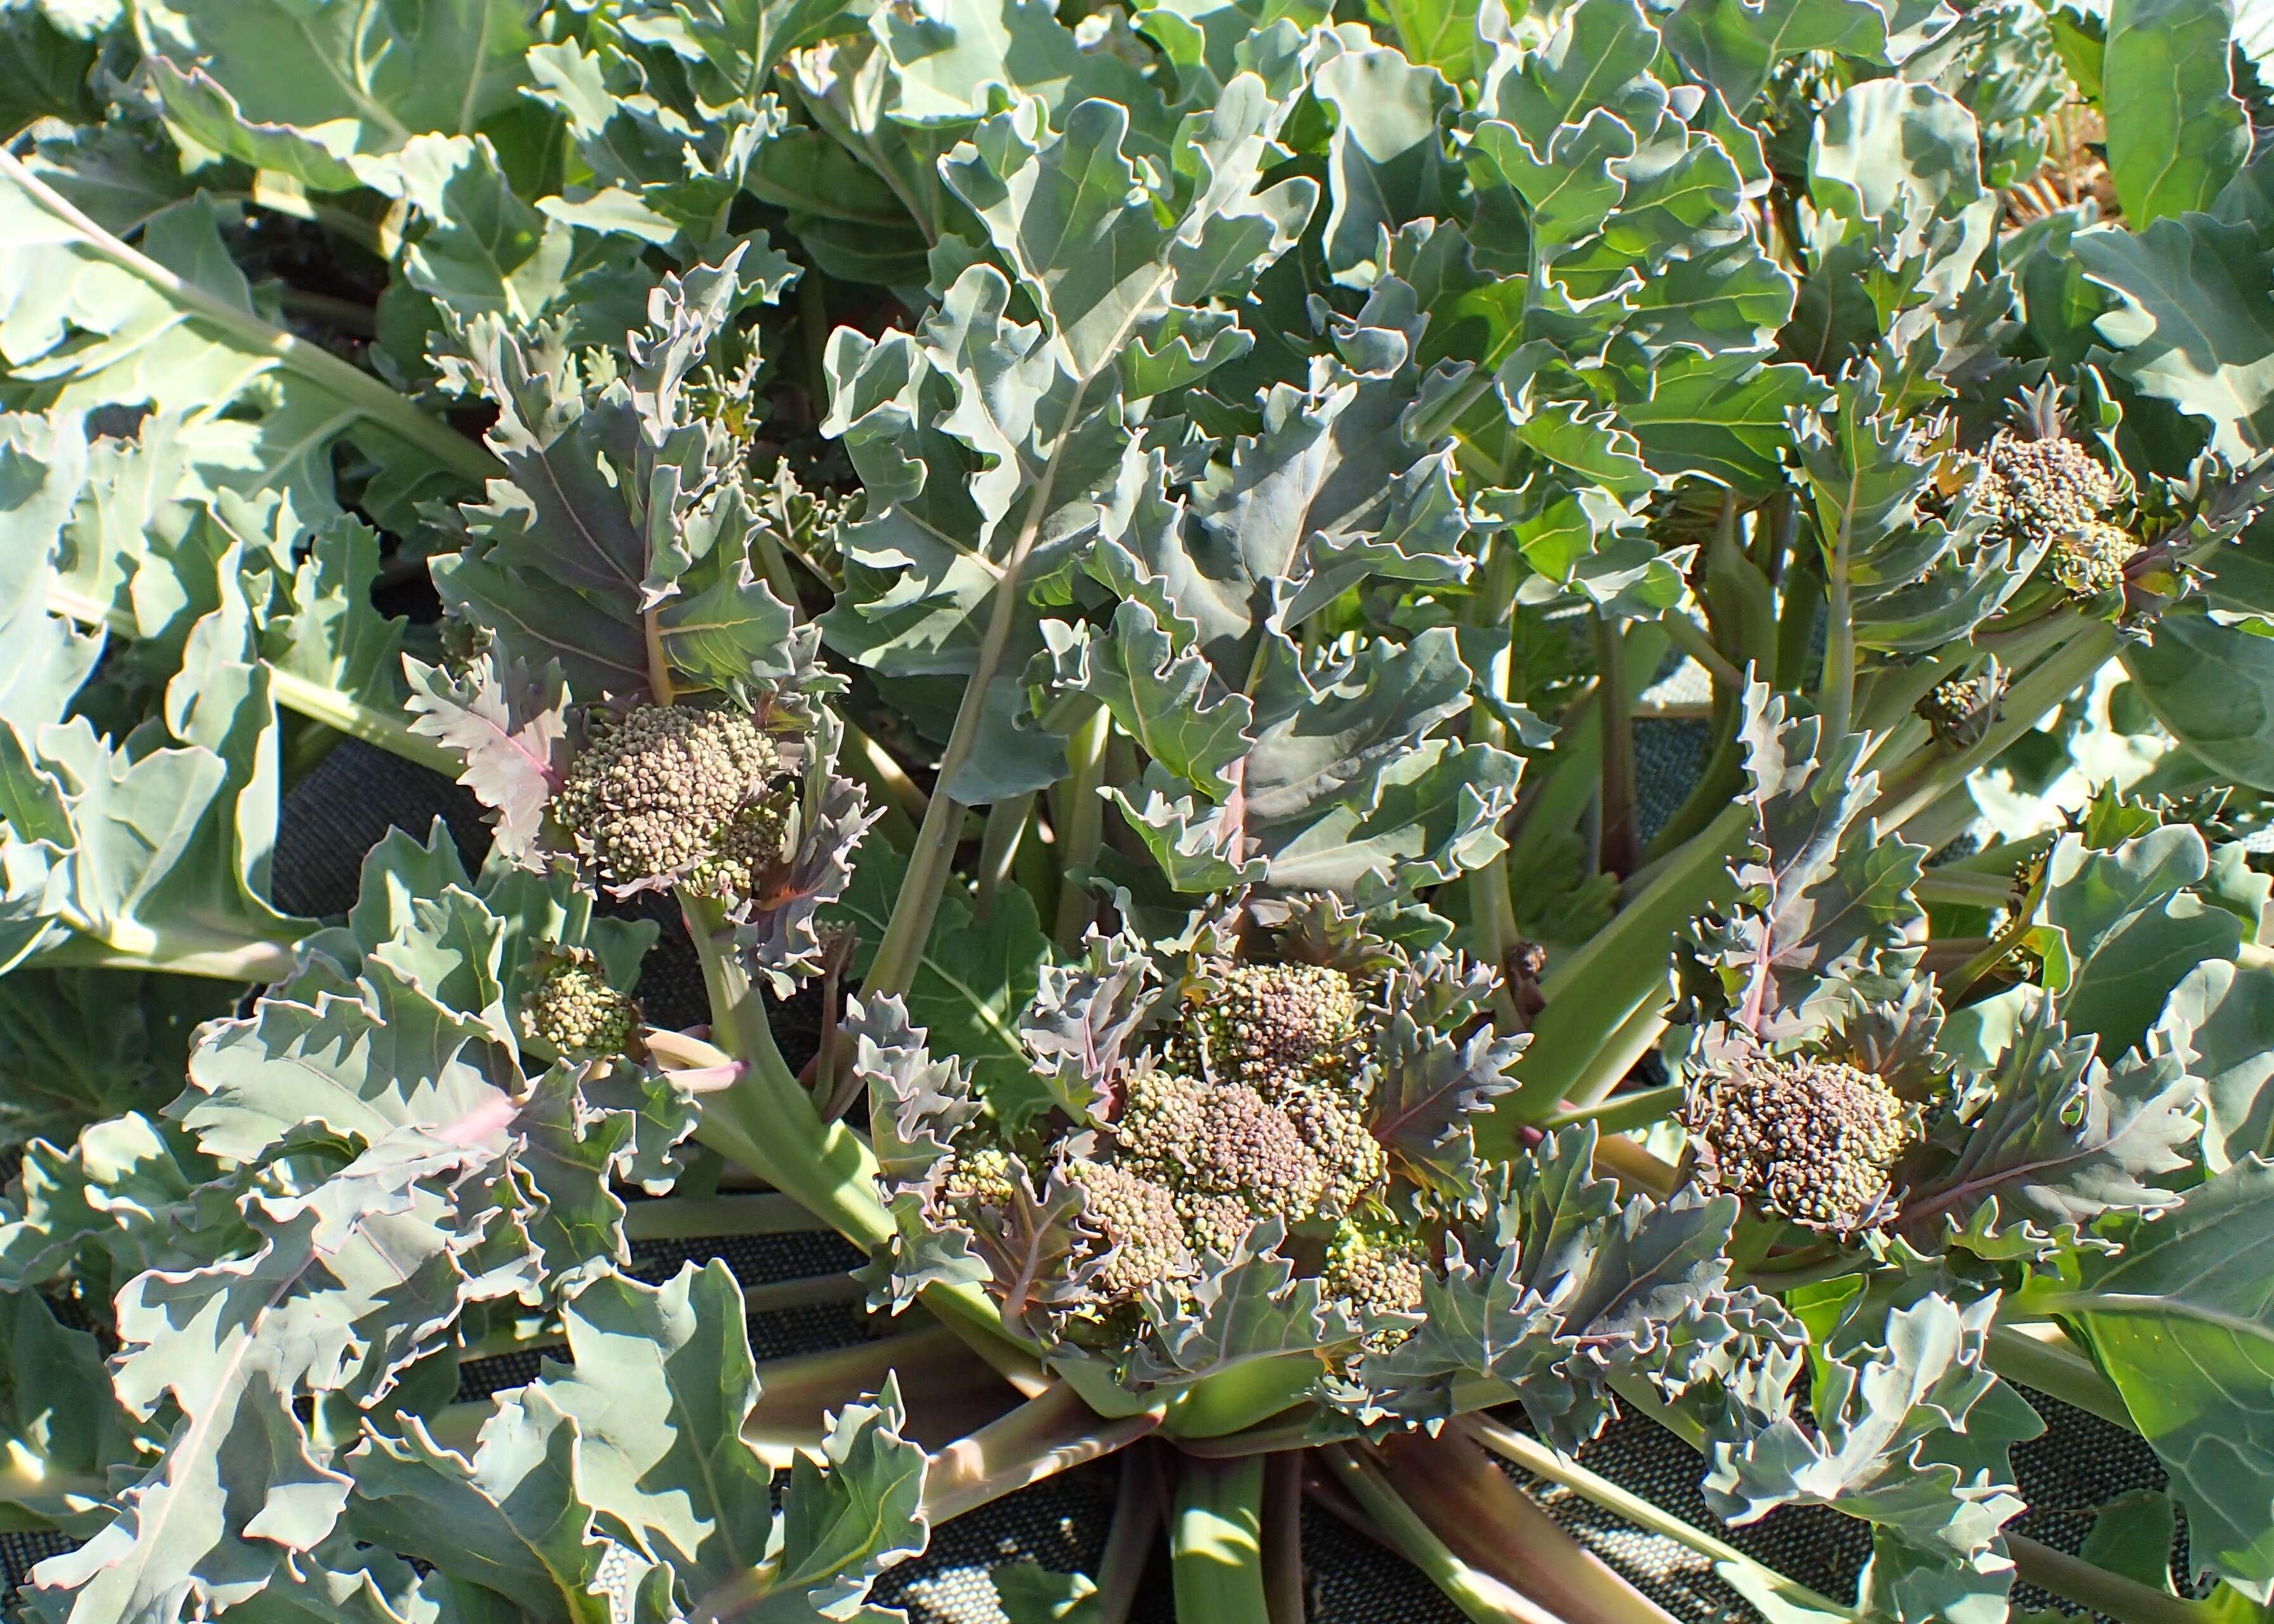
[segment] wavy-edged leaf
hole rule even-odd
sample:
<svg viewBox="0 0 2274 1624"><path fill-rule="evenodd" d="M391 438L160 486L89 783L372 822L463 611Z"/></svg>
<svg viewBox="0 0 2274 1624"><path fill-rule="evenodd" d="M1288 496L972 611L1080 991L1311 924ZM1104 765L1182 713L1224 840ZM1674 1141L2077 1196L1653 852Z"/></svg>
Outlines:
<svg viewBox="0 0 2274 1624"><path fill-rule="evenodd" d="M974 1083L998 1109L1013 1120L1040 1103L1043 1094L1020 1038L1020 1018L1035 994L1050 949L1033 902L1023 891L1005 888L984 919L958 895L945 897L907 994L907 1019L930 1034L939 1049L969 1069ZM827 912L827 917L852 927L860 936L851 974L864 976L885 932L906 874L907 859L885 839L872 836L860 850L850 885Z"/></svg>
<svg viewBox="0 0 2274 1624"><path fill-rule="evenodd" d="M2138 233L2114 228L2080 232L2071 240L2074 255L2088 276L2114 292L2120 305L2099 315L2094 326L2116 354L2111 369L2141 391L2208 424L2211 450L2239 463L2274 447L2274 296L2267 292L2269 259L2248 230L2202 214L2157 220Z"/></svg>
<svg viewBox="0 0 2274 1624"><path fill-rule="evenodd" d="M514 106L526 72L523 58L531 41L523 9L513 0L453 0L416 4L399 0L373 5L304 7L282 0L171 0L135 9L136 23L169 117L191 142L329 191L373 183L388 191L395 172L388 160L418 133L470 134L480 123Z"/></svg>
<svg viewBox="0 0 2274 1624"><path fill-rule="evenodd" d="M2205 1164L2215 1174L2249 1155L2274 1155L2274 967L2210 960L2194 967L2173 990L2157 1031L2168 1034L2192 1074L2202 1079L2205 1121L2202 1147Z"/></svg>
<svg viewBox="0 0 2274 1624"><path fill-rule="evenodd" d="M2174 1055L2133 1053L2111 1067L2096 1057L2093 1034L2069 1035L2058 1019L2042 1011L2004 1052L1982 1085L1988 1096L1963 1117L1954 1160L1912 1183L1902 1197L1901 1222L1908 1226L1929 1220L1953 1231L1954 1243L1991 1256L2042 1256L2067 1243L2105 1213L2162 1211L2182 1198L2160 1182L2190 1164L2188 1151L2202 1131L2195 1109L2202 1087Z"/></svg>
<svg viewBox="0 0 2274 1624"><path fill-rule="evenodd" d="M2209 211L2215 198L2250 154L2249 116L2233 87L2228 56L2234 8L2224 0L2112 0L2106 14L2098 103L2107 124L2106 162L2126 222L2137 229L2182 213Z"/></svg>
<svg viewBox="0 0 2274 1624"><path fill-rule="evenodd" d="M249 1255L177 1273L149 1272L127 1285L117 1303L124 1351L113 1375L120 1402L144 1417L169 1400L181 1414L159 1462L122 1494L117 1520L76 1551L42 1561L29 1578L33 1605L132 1618L162 1615L188 1597L221 1607L258 1591L291 1553L311 1550L330 1535L349 1498L350 1480L326 1463L294 1405L304 1393L342 1392L365 1402L380 1396L455 1319L467 1300L513 1288L499 1274L471 1275L463 1259L481 1238L480 1225L463 1226L444 1191L479 1162L478 1154L415 1138L380 1146L305 1195L246 1194L242 1207L259 1241Z"/></svg>
<svg viewBox="0 0 2274 1624"><path fill-rule="evenodd" d="M2142 1039L2181 979L2203 959L2233 959L2244 936L2240 920L2192 891L2209 874L2209 852L2201 832L2184 824L2152 830L2107 852L2093 850L2076 836L2065 836L2048 856L2038 939L2045 964L2044 983L2069 1028L2097 1034L2104 1053L2120 1053Z"/></svg>
<svg viewBox="0 0 2274 1624"><path fill-rule="evenodd" d="M2274 1163L2252 1154L2192 1191L2174 1213L2116 1221L2105 1233L2120 1248L2112 1257L2080 1257L2081 1283L2054 1291L2048 1304L2088 1339L2097 1363L2120 1391L2134 1423L2157 1449L2187 1516L2195 1570L2217 1575L2256 1600L2274 1590L2274 1307L2266 1259L2274 1244Z"/></svg>

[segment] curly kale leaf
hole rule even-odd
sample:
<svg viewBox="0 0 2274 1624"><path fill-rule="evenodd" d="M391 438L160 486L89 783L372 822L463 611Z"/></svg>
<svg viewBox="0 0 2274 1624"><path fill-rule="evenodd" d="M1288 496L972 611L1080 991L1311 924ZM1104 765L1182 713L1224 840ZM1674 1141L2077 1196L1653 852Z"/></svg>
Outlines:
<svg viewBox="0 0 2274 1624"><path fill-rule="evenodd" d="M1939 1134L1957 1148L1954 1159L1912 1182L1902 1197L1900 1221L1906 1229L1923 1225L1984 1256L2042 1256L2071 1244L2104 1213L2160 1211L2181 1199L2165 1182L2191 1163L2190 1151L2202 1129L2196 1110L2202 1088L2175 1054L2132 1052L2112 1067L2097 1058L2092 1034L2070 1035L2057 1019L2041 1012L2015 1039Z"/></svg>
<svg viewBox="0 0 2274 1624"><path fill-rule="evenodd" d="M1510 1164L1487 1189L1484 1222L1456 1231L1443 1281L1424 1284L1424 1321L1404 1344L1360 1362L1355 1378L1374 1390L1364 1408L1417 1417L1444 1413L1455 1381L1472 1377L1507 1384L1544 1432L1569 1448L1593 1436L1612 1415L1608 1383L1614 1377L1643 1377L1672 1395L1797 1337L1797 1327L1773 1300L1730 1282L1727 1245L1738 1213L1734 1199L1685 1193L1662 1204L1638 1195L1622 1205L1615 1184L1591 1172L1596 1134L1591 1124L1551 1136L1532 1156Z"/></svg>

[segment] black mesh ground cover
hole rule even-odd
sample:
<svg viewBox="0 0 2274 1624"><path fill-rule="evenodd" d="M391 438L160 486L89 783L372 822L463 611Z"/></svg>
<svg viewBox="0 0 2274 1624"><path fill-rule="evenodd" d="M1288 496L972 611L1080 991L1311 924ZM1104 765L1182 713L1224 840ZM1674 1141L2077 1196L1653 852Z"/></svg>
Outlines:
<svg viewBox="0 0 2274 1624"><path fill-rule="evenodd" d="M476 803L445 778L349 741L296 785L285 805L273 874L275 899L290 913L343 914L354 899L359 857L395 826L424 838L437 816L448 823L470 868L478 867L488 839ZM879 1603L904 1607L919 1624L1001 1624L987 1569L1023 1559L1060 1570L1094 1568L1106 1535L1118 1473L1106 1462L1011 1496L938 1530L925 1556L889 1572L877 1591ZM2127 1492L2164 1487L2165 1475L2150 1450L2131 1433L2039 1395L2029 1395L2048 1423L2045 1434L2014 1451L2021 1488L2031 1508L2014 1528L2050 1545L2074 1552L2090 1530L2094 1508ZM1304 1560L1314 1624L1459 1624L1461 1614L1401 1560L1313 1506L1305 1508ZM1645 1533L1572 1493L1532 1485L1556 1520L1672 1614L1692 1624L1758 1617L1698 1556L1669 1540ZM1871 1545L1865 1526L1827 1510L1785 1507L1749 1528L1721 1531L1737 1548L1827 1596L1851 1598ZM746 1289L845 1271L861 1261L855 1250L831 1235L792 1234L636 1243L635 1270L645 1279L666 1278L686 1262L721 1258ZM1718 1527L1698 1492L1698 1456L1656 1424L1632 1415L1612 1426L1582 1457L1593 1470L1700 1527ZM1638 817L1645 838L1672 813L1706 748L1703 724L1649 721L1638 726ZM877 1331L855 1302L752 1314L752 1346L760 1359L848 1344ZM652 1020L679 1026L707 1019L692 951L666 908L652 911L663 929L637 991ZM525 1352L468 1365L461 1395L472 1398L521 1384L534 1375L540 1353ZM0 1532L0 1575L11 1592L34 1562L66 1546L56 1536ZM1170 1614L1166 1564L1156 1562L1137 1614L1138 1624L1167 1624ZM2055 1599L2022 1586L2017 1605L2057 1606ZM783 1011L786 1048L806 1010ZM2174 1570L2185 1573L2183 1533Z"/></svg>

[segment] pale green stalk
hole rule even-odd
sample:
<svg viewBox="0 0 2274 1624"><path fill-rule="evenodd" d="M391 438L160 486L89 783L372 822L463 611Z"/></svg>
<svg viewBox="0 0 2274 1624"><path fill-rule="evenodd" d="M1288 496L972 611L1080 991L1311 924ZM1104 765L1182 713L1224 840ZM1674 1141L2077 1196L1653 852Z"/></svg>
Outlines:
<svg viewBox="0 0 2274 1624"><path fill-rule="evenodd" d="M713 1042L743 1067L728 1086L707 1097L697 1136L808 1208L872 1257L884 1254L894 1235L893 1222L877 1195L875 1161L868 1146L840 1120L825 1123L779 1053L758 994L735 952L718 902L682 893L681 902L710 996ZM995 1306L975 1285L931 1285L919 1300L966 1336L972 1348L1024 1392L1042 1390L1037 1364L1028 1351L1008 1335Z"/></svg>
<svg viewBox="0 0 2274 1624"><path fill-rule="evenodd" d="M2017 1324L2002 1320L1992 1326L1984 1347L1984 1362L2001 1377L2041 1392L2129 1431L2138 1431L2120 1393L2084 1355L2077 1351L2054 1327Z"/></svg>
<svg viewBox="0 0 2274 1624"><path fill-rule="evenodd" d="M2173 1596L2009 1530L2005 1538L2019 1579L2124 1624L2218 1624L2222 1613L2205 1604Z"/></svg>
<svg viewBox="0 0 2274 1624"><path fill-rule="evenodd" d="M1585 1121L1593 1121L1604 1135L1649 1126L1672 1114L1681 1105L1685 1090L1682 1083L1672 1083L1652 1088L1609 1097L1588 1105L1570 1104L1541 1120L1539 1126L1550 1132Z"/></svg>
<svg viewBox="0 0 2274 1624"><path fill-rule="evenodd" d="M1176 1616L1193 1624L1272 1624L1263 1579L1261 1555L1261 1498L1265 1472L1263 1458L1256 1456L1228 1462L1186 1458L1181 1464L1170 1533Z"/></svg>
<svg viewBox="0 0 2274 1624"><path fill-rule="evenodd" d="M1621 1516L1647 1532L1675 1541L1718 1564L1747 1570L1794 1605L1853 1619L1854 1612L1758 1563L1729 1543L1670 1515L1653 1502L1595 1473L1537 1440L1486 1415L1471 1416L1460 1424L1479 1443L1535 1477L1567 1489Z"/></svg>
<svg viewBox="0 0 2274 1624"><path fill-rule="evenodd" d="M1061 812L1057 820L1057 852L1059 890L1052 936L1062 951L1074 952L1096 915L1096 898L1073 878L1076 871L1094 864L1103 841L1104 800L1101 793L1111 730L1111 714L1100 704L1075 727L1067 745L1071 775L1052 792Z"/></svg>
<svg viewBox="0 0 2274 1624"><path fill-rule="evenodd" d="M1163 1411L1157 1407L1118 1418L1100 1419L1070 1385L1057 1383L997 1420L933 1455L927 1470L923 1495L924 1515L937 1525L1016 1491L1115 1452L1158 1429Z"/></svg>
<svg viewBox="0 0 2274 1624"><path fill-rule="evenodd" d="M783 1194L767 1192L708 1196L679 1195L629 1203L624 1222L625 1233L632 1239L681 1239L725 1236L809 1232L828 1227L800 1203Z"/></svg>
<svg viewBox="0 0 2274 1624"><path fill-rule="evenodd" d="M149 970L226 981L265 983L284 979L297 967L297 952L293 943L258 938L230 938L198 929L167 928L135 930L129 944L76 933L35 954L32 961L44 966Z"/></svg>
<svg viewBox="0 0 2274 1624"><path fill-rule="evenodd" d="M1348 1446L1335 1445L1321 1449L1319 1455L1388 1542L1447 1597L1472 1624L1567 1624L1560 1617L1463 1560L1396 1492L1378 1470Z"/></svg>
<svg viewBox="0 0 2274 1624"><path fill-rule="evenodd" d="M1751 824L1751 807L1742 801L1725 809L1705 831L1677 850L1612 921L1580 948L1551 962L1541 986L1548 1002L1533 1022L1533 1039L1514 1068L1518 1087L1477 1122L1478 1149L1487 1158L1514 1154L1517 1125L1551 1115L1562 1107L1612 1039L1641 1009L1664 1001L1670 944L1691 915L1735 889L1726 864Z"/></svg>
<svg viewBox="0 0 2274 1624"><path fill-rule="evenodd" d="M1008 879L1023 838L1028 834L1036 797L1030 792L991 805L986 819L975 890L976 910L983 919L991 912L998 894Z"/></svg>

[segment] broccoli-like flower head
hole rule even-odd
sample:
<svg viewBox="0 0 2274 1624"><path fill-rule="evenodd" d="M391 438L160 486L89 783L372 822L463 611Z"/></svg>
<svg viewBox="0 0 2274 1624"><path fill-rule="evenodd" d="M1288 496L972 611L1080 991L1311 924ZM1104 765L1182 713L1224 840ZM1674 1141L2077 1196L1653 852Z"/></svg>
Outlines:
<svg viewBox="0 0 2274 1624"><path fill-rule="evenodd" d="M596 720L585 746L576 755L549 810L580 856L614 890L625 892L685 881L725 895L723 888L779 853L780 813L764 814L767 791L783 764L775 746L748 713L727 706L650 705Z"/></svg>
<svg viewBox="0 0 2274 1624"><path fill-rule="evenodd" d="M1288 1116L1245 1085L1212 1082L1167 1071L1146 1070L1130 1078L1122 1114L1114 1127L1118 1162L1187 1197L1238 1199L1254 1214L1278 1214L1292 1224L1316 1214L1328 1182L1320 1160Z"/></svg>
<svg viewBox="0 0 2274 1624"><path fill-rule="evenodd" d="M1916 706L1916 714L1927 722L1934 738L1955 749L1967 749L1980 741L1998 718L1999 704L2011 682L2006 673L2001 670L1945 680L1928 693Z"/></svg>
<svg viewBox="0 0 2274 1624"><path fill-rule="evenodd" d="M1167 1187L1121 1166L1077 1160L1069 1164L1068 1176L1084 1192L1086 1219L1112 1249L1096 1281L1102 1297L1111 1299L1126 1298L1149 1284L1190 1278L1197 1270L1174 1196Z"/></svg>
<svg viewBox="0 0 2274 1624"><path fill-rule="evenodd" d="M1425 1248L1400 1226L1371 1214L1344 1218L1337 1225L1326 1250L1322 1279L1332 1296L1349 1303L1363 1320L1414 1313L1420 1310L1429 1260ZM1404 1340L1411 1331L1395 1327L1368 1335L1368 1350L1380 1351Z"/></svg>
<svg viewBox="0 0 2274 1624"><path fill-rule="evenodd" d="M2072 596L2086 599L2121 585L2125 564L2141 550L2141 544L2111 518L2125 499L2122 483L2077 441L2056 435L2035 438L2001 430L1980 459L1986 474L1978 501L1989 519L1992 538L2020 546L2048 549L2048 572Z"/></svg>
<svg viewBox="0 0 2274 1624"><path fill-rule="evenodd" d="M905 1302L930 1281L983 1274L990 1291L1052 1363L1099 1360L1103 1377L1139 1392L1182 1384L1261 1352L1311 1349L1326 1381L1363 1350L1404 1335L1425 1280L1440 1277L1443 1239L1478 1192L1467 1115L1502 1089L1516 1049L1486 1027L1492 974L1444 948L1414 909L1384 921L1331 904L1253 900L1170 943L1097 936L1081 965L1051 968L1020 1028L1052 1108L1023 1119L981 1110L964 1076L912 1041L897 1004L862 1013L856 1063L877 1101L874 1139L894 1221L892 1291Z"/></svg>
<svg viewBox="0 0 2274 1624"><path fill-rule="evenodd" d="M1881 1079L1849 1064L1802 1058L1741 1056L1695 1080L1685 1101L1683 1120L1691 1133L1695 1171L1701 1184L1756 1198L1770 1210L1809 1228L1841 1234L1870 1226L1888 1192L1892 1168L1910 1136L1903 1102Z"/></svg>
<svg viewBox="0 0 2274 1624"><path fill-rule="evenodd" d="M2142 544L2116 524L2094 521L2063 537L2053 547L2048 567L2054 579L2074 598L2090 598L2122 587L2127 564L2142 550Z"/></svg>
<svg viewBox="0 0 2274 1624"><path fill-rule="evenodd" d="M1321 1078L1347 1074L1361 1056L1363 1004L1349 976L1337 969L1311 964L1219 964L1204 983L1195 1026L1217 1076L1256 1087L1269 1097Z"/></svg>
<svg viewBox="0 0 2274 1624"><path fill-rule="evenodd" d="M1007 1153L997 1146L979 1145L955 1152L939 1175L940 1197L956 1207L1000 1207L1009 1206L1014 1198L1016 1175Z"/></svg>
<svg viewBox="0 0 2274 1624"><path fill-rule="evenodd" d="M2101 520L2121 499L2121 487L2116 477L2077 441L2065 438L2028 438L2005 429L1995 437L1981 459L1988 476L1982 496L1994 530L2004 539L2026 543L2055 538Z"/></svg>
<svg viewBox="0 0 2274 1624"><path fill-rule="evenodd" d="M571 1062L624 1054L631 1043L638 1026L639 1012L633 1000L609 984L596 958L581 949L552 949L540 957L536 978L524 998L522 1015L527 1034Z"/></svg>

